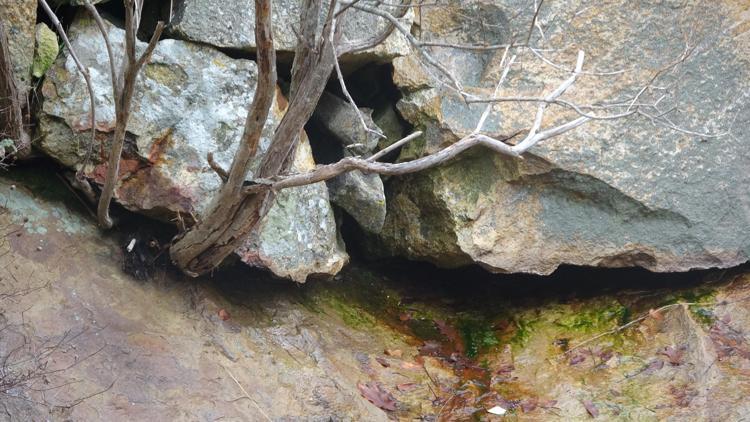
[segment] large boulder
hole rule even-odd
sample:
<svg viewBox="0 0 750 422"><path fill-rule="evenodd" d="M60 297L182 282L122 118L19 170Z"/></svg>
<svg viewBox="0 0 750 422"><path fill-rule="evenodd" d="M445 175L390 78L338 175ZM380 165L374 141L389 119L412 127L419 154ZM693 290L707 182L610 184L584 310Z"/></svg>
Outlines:
<svg viewBox="0 0 750 422"><path fill-rule="evenodd" d="M10 59L13 69L17 88L23 97L27 94L31 84L31 69L34 56L37 0L0 0L0 18L9 42Z"/></svg>
<svg viewBox="0 0 750 422"><path fill-rule="evenodd" d="M232 59L210 47L176 40L162 40L156 48L151 61L144 68L138 80L122 163L122 174L116 190L116 200L127 209L161 219L177 221L200 218L221 181L209 167L206 158L208 152L213 152L217 163L228 168L238 146L245 118L256 84L257 69L253 61ZM90 146L89 101L84 82L69 55L63 55L49 71L42 89L44 104L39 116L39 135L38 148L68 167L78 169L83 167L85 174L98 183L102 183L106 165L99 151L111 141L115 118L106 50L95 23L87 17L80 17L69 29L70 40L80 59L90 70L96 96L98 143ZM282 191L257 233L249 238L239 252L244 262L271 269L275 274L302 282L311 274L336 274L349 259L339 239L325 183L318 184ZM285 112L286 103L280 93L276 98L260 144L260 151L251 168L258 165L264 151L268 148L273 131ZM312 169L314 163L308 141L304 138L295 157L295 170ZM107 24L115 53L120 55L123 50L124 31ZM139 52L146 44L139 43Z"/></svg>
<svg viewBox="0 0 750 422"><path fill-rule="evenodd" d="M391 179L388 198L388 216L382 235L372 243L380 253L430 261L446 267L476 263L493 271L549 274L562 264L611 267L640 266L655 271L684 271L696 268L735 266L750 259L750 143L750 108L743 93L750 91L750 40L741 34L747 11L735 1L693 2L602 2L579 8L577 0L545 3L538 18L545 38L535 29L530 44L543 47L549 64L522 50L500 95L539 96L548 93L570 75L558 68L572 68L578 48L586 51L585 70L608 74L582 75L565 98L585 104L631 97L663 67L678 60L685 50L697 45L691 56L658 78L654 85L667 88L646 90L641 102L653 101L663 94L662 107L676 126L698 132L727 133L718 137L703 137L656 125L643 117L591 122L573 131L535 146L523 160L499 156L480 149L446 166L409 177ZM473 130L484 107L477 104L467 106L457 95L434 81L415 55L395 60L395 80L405 94L398 107L404 117L427 135L403 151L401 160L422 156L450 144ZM498 44L525 39L533 10L519 8L514 0L457 2L446 8L423 8L420 33L425 41ZM500 51L476 52L452 49L433 49L432 53L474 93L489 96L498 78ZM535 104L504 103L496 107L484 130L494 135L510 134L529 129L535 112ZM551 107L543 122L546 128L576 116Z"/></svg>
<svg viewBox="0 0 750 422"><path fill-rule="evenodd" d="M178 3L171 26L171 33L178 38L209 44L218 47L253 52L255 51L254 25L254 0L240 0L228 2L221 0L185 0ZM297 43L299 30L300 0L274 0L273 5L273 23L275 47L281 54L294 52ZM386 21L380 17L354 10L346 11L344 22L344 38L352 41L369 39L378 34L386 25ZM396 31L387 40L375 48L345 58L347 62L380 61L389 61L393 58L407 54L409 50L408 43L403 35ZM411 13L401 20L408 27L411 21ZM322 21L325 17L326 10L322 10L320 17ZM394 13L399 9L391 6L390 11Z"/></svg>

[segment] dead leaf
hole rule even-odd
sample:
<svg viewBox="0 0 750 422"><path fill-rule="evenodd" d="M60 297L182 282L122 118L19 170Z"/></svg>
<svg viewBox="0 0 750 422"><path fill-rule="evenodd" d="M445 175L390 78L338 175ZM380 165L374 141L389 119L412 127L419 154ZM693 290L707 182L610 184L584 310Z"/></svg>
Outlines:
<svg viewBox="0 0 750 422"><path fill-rule="evenodd" d="M678 366L682 364L684 359L684 355L688 347L684 345L679 347L672 346L668 346L663 349L658 353L667 357L670 364L674 366Z"/></svg>
<svg viewBox="0 0 750 422"><path fill-rule="evenodd" d="M521 402L521 408L525 414L534 411L538 406L538 399L534 398L528 398L530 399L526 399Z"/></svg>
<svg viewBox="0 0 750 422"><path fill-rule="evenodd" d="M440 320L434 320L434 322L438 328L441 334L447 338L455 348L458 353L463 354L465 351L463 340L458 330L450 325L446 321Z"/></svg>
<svg viewBox="0 0 750 422"><path fill-rule="evenodd" d="M400 392L408 392L412 391L418 387L418 384L410 382L411 383L405 383L397 384L396 387Z"/></svg>
<svg viewBox="0 0 750 422"><path fill-rule="evenodd" d="M228 311L223 308L221 308L220 310L219 308L218 314L219 318L223 321L226 321L230 319L232 317L231 316Z"/></svg>
<svg viewBox="0 0 750 422"><path fill-rule="evenodd" d="M656 372L664 367L664 361L660 359L654 359L646 368L643 373L646 374L651 374Z"/></svg>
<svg viewBox="0 0 750 422"><path fill-rule="evenodd" d="M569 364L572 366L583 362L586 360L586 356L582 354L579 353L571 357Z"/></svg>
<svg viewBox="0 0 750 422"><path fill-rule="evenodd" d="M583 400L582 403L591 417L596 419L599 415L599 411L598 409L591 400Z"/></svg>
<svg viewBox="0 0 750 422"><path fill-rule="evenodd" d="M388 411L393 411L397 410L397 404L395 398L388 392L377 382L369 382L367 383L358 383L357 386L362 396L370 402L381 409Z"/></svg>
<svg viewBox="0 0 750 422"><path fill-rule="evenodd" d="M387 362L384 358L380 357L376 357L375 360L382 366L386 368L390 367L391 366L389 362Z"/></svg>
<svg viewBox="0 0 750 422"><path fill-rule="evenodd" d="M384 352L385 355L390 356L397 358L401 358L403 355L403 351L399 349L388 349L384 350Z"/></svg>
<svg viewBox="0 0 750 422"><path fill-rule="evenodd" d="M431 341L425 341L419 348L420 353L424 355L435 356L439 356L441 347L439 343L435 341L429 340Z"/></svg>
<svg viewBox="0 0 750 422"><path fill-rule="evenodd" d="M539 407L546 409L554 408L556 406L557 402L557 400L546 400L539 403Z"/></svg>
<svg viewBox="0 0 750 422"><path fill-rule="evenodd" d="M422 366L418 364L411 362L402 362L401 364L401 368L407 370L421 370Z"/></svg>

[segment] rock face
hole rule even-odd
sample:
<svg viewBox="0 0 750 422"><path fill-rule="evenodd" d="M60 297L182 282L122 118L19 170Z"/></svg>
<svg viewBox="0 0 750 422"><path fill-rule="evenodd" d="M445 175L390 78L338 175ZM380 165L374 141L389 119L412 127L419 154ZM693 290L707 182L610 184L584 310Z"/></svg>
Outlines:
<svg viewBox="0 0 750 422"><path fill-rule="evenodd" d="M608 2L581 9L574 0L545 4L539 17L545 36L544 42L535 30L531 43L557 51L546 58L569 69L579 48L587 52L584 70L602 73L625 70L611 75L583 75L566 97L583 104L632 96L659 70L678 59L686 47L682 33L692 33L689 46L700 44L694 54L655 83L672 88L648 90L641 100L649 103L663 94L662 110L676 109L669 115L674 124L697 132L726 133L714 138L695 136L656 125L643 117L591 122L567 134L535 146L525 160L516 160L477 150L450 165L410 177L393 179L389 187L387 224L375 244L381 253L427 260L446 267L476 263L493 271L549 274L562 264L611 267L640 266L656 271L684 271L696 268L735 266L750 259L750 140L748 98L735 95L750 90L750 40L739 35L748 22L747 7L732 1L693 4L674 2ZM405 94L398 107L404 117L427 135L402 153L402 159L424 155L454 142L474 129L483 107L466 105L453 93L432 81L414 56L395 59L395 80ZM453 3L452 9L422 9L421 39L465 43L501 44L510 41L509 33L525 33L533 10L512 19L519 7L512 1ZM498 78L500 51L480 53L451 49L434 50L437 59L457 74L465 86L479 94L489 96ZM504 95L539 96L548 93L569 75L523 52L500 93ZM535 113L534 105L505 104L496 107L485 128L491 134L510 134L529 128ZM572 117L551 107L543 128ZM717 28L735 28L721 33Z"/></svg>
<svg viewBox="0 0 750 422"><path fill-rule="evenodd" d="M34 53L37 2L33 0L0 0L0 20L3 24L9 41L9 48L17 86L21 95L25 96L31 85L31 70Z"/></svg>
<svg viewBox="0 0 750 422"><path fill-rule="evenodd" d="M56 393L40 392L36 382L11 389L1 399L10 420L275 420L449 420L486 419L486 409L499 404L526 420L589 421L588 408L600 413L600 420L740 420L750 412L747 369L750 364L750 341L746 333L750 322L750 274L741 270L709 274L710 283L681 290L675 282L668 290L596 292L559 301L552 297L513 296L509 285L521 286L518 276L489 276L474 281L475 273L457 290L452 275L403 271L382 274L355 265L341 273L342 281L299 286L270 282L262 272L252 272L262 283L241 283L232 272L218 272L214 278L193 282L160 267L156 282L139 283L121 272L121 254L128 235L119 243L101 233L50 169L16 167L0 176L0 264L4 277L0 293L14 298L3 302L4 335L0 336L0 357L22 344L8 359L7 376L33 368L32 356L47 364L46 380ZM380 385L385 403L395 403L397 410L385 412L369 402L360 384ZM576 346L622 324L627 318L633 321L631 328ZM676 305L657 311L661 304L676 301L701 302L693 306ZM456 386L483 384L486 388L465 388L456 400ZM587 271L582 277L591 281L603 272ZM96 392L101 392L73 407L69 405ZM34 333L21 338L13 329ZM61 342L62 348L44 347Z"/></svg>
<svg viewBox="0 0 750 422"><path fill-rule="evenodd" d="M218 0L185 0L177 5L171 31L173 35L183 39L209 44L217 47L243 50L251 52L255 50L254 25L254 0L241 0L229 2ZM300 0L275 0L272 5L275 46L280 53L292 53L297 45L297 38L293 29L299 28ZM344 21L344 37L352 41L373 38L385 25L385 21L381 18L357 11L346 12L350 17ZM387 61L393 58L408 53L409 49L407 42L400 33L393 34L380 46L344 59L350 62L369 60ZM407 16L403 21L408 28L411 19ZM321 23L325 16L325 12L321 12Z"/></svg>
<svg viewBox="0 0 750 422"><path fill-rule="evenodd" d="M206 154L212 151L218 163L228 169L238 144L247 110L255 87L256 67L252 61L232 59L208 47L175 40L163 40L157 47L150 63L144 67L138 81L123 159L121 180L116 190L116 200L128 209L166 220L199 218L221 181L207 165ZM270 268L277 275L303 282L309 274L336 274L348 259L339 239L325 184L319 184L283 191L255 236L239 252L245 263ZM39 117L39 148L66 166L77 169L83 166L87 175L98 182L102 183L106 165L100 154L101 145L89 145L89 101L83 80L77 72L72 59L66 55L60 58L48 73L42 90L45 101ZM68 33L83 64L91 69L97 101L97 128L99 141L106 145L111 138L114 125L114 110L106 51L93 21L84 17L75 22ZM275 102L261 142L261 154L268 146L271 134L283 115L286 103L280 94ZM298 149L294 164L297 170L308 170L315 165L306 139ZM123 50L124 32L110 25L109 31L114 50L120 55Z"/></svg>

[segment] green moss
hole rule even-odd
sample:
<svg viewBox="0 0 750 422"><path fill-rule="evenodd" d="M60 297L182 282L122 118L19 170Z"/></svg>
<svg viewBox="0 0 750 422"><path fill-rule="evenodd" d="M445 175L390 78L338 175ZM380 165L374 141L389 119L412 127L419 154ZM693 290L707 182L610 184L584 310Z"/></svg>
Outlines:
<svg viewBox="0 0 750 422"><path fill-rule="evenodd" d="M473 358L486 351L500 344L500 342L495 333L491 323L489 321L475 317L468 317L464 316L457 324L462 339L465 347L465 353L468 357Z"/></svg>
<svg viewBox="0 0 750 422"><path fill-rule="evenodd" d="M55 33L43 23L39 23L36 27L36 47L32 67L32 73L35 78L40 78L44 75L54 62L59 52L58 40Z"/></svg>
<svg viewBox="0 0 750 422"><path fill-rule="evenodd" d="M513 336L510 341L511 344L518 347L524 347L528 342L532 334L533 328L535 321L519 319L514 321L515 325L515 331Z"/></svg>
<svg viewBox="0 0 750 422"><path fill-rule="evenodd" d="M626 319L629 313L628 309L616 301L600 308L594 307L589 307L585 309L578 309L555 320L556 325L572 330L587 332L604 328L610 325L617 325Z"/></svg>

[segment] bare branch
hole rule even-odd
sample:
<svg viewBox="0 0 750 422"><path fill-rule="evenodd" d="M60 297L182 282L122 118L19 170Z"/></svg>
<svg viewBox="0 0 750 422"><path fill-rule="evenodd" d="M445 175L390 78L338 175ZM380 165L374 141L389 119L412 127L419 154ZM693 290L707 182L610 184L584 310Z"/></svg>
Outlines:
<svg viewBox="0 0 750 422"><path fill-rule="evenodd" d="M375 154L367 158L367 161L373 162L376 161L406 144L422 135L422 131L417 131L413 133L392 144L385 148L379 151Z"/></svg>
<svg viewBox="0 0 750 422"><path fill-rule="evenodd" d="M115 97L115 107L116 117L114 137L112 142L104 184L97 209L99 224L102 228L111 228L114 224L109 214L109 208L119 176L119 167L122 151L124 145L132 100L135 90L136 79L142 67L149 61L164 28L164 22L158 22L154 33L146 49L140 57L136 59L136 47L137 39L136 35L138 31L142 12L143 0L125 0L126 21L125 26L125 58L121 71L118 75L117 82L113 81L113 93ZM107 44L109 41L103 23L95 7L90 5L86 8L94 17ZM113 55L108 43L108 53L110 57L110 68L114 76L115 71L112 63Z"/></svg>
<svg viewBox="0 0 750 422"><path fill-rule="evenodd" d="M223 183L227 182L229 178L229 173L214 160L213 152L207 152L207 160L211 168L219 177Z"/></svg>

